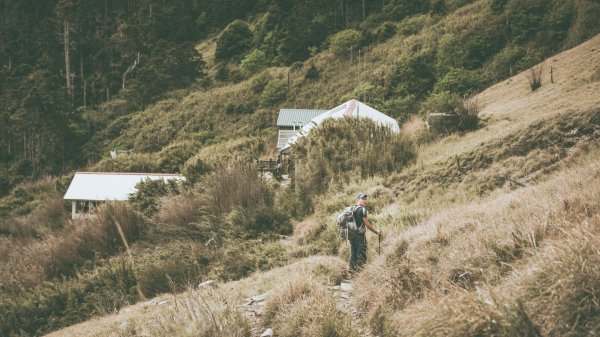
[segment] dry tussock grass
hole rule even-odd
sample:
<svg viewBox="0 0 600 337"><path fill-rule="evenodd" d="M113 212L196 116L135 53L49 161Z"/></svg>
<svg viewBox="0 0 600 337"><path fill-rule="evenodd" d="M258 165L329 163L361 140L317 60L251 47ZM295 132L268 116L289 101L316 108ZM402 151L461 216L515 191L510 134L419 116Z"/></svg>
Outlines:
<svg viewBox="0 0 600 337"><path fill-rule="evenodd" d="M166 300L164 305L149 305L141 303L123 309L117 314L96 319L52 333L48 337L82 337L89 336L100 337L117 336L121 337L146 335L151 336L249 336L248 319L234 306L247 302L247 298L270 291L277 294L285 292L291 283L296 282L301 275L313 282L313 291L322 292L323 286L339 284L345 272L346 262L331 256L312 256L292 263L288 265L260 273L255 273L247 278L222 284L213 289L196 289L172 296L164 295L155 299L159 303ZM322 329L317 331L306 329L313 336L343 336L335 333L327 334L328 330ZM125 331L118 328L124 322L128 322L129 326ZM330 327L329 321L323 321L323 327ZM289 329L282 325L287 323L281 320L281 330ZM334 308L329 306L326 311L334 313ZM324 311L311 311L315 315ZM321 304L313 302L315 306Z"/></svg>
<svg viewBox="0 0 600 337"><path fill-rule="evenodd" d="M416 305L420 314L427 316L423 311L427 306L417 305L424 299L464 303L462 310L475 313L478 306L485 306L485 301L480 303L470 295L460 295L475 289L499 286L504 282L514 269L524 265L548 241L567 238L569 233L579 224L588 222L599 213L600 209L596 201L600 196L600 164L593 160L578 167L570 168L539 186L527 188L504 194L499 193L482 201L452 208L434 215L422 226L412 227L388 237L390 242L383 258L376 259L357 280L357 304L370 320L371 325L380 333L392 330L391 335L422 335L435 326L421 326L412 322L415 316L404 317L403 309ZM504 335L511 335L527 324L528 317L515 301L509 301L490 309L490 317L498 316L499 330L489 330ZM458 315L443 307L435 316L439 326L452 326L450 318ZM472 330L473 334L468 334L469 329L477 326L464 323L467 330L455 329L457 336L464 334L474 336L487 330ZM398 314L398 325L388 318L394 313ZM371 287L372 280L380 280L377 287ZM545 296L544 287L536 287ZM440 328L440 336L449 332ZM577 246L577 239L571 239L572 245ZM530 335L536 335L533 327ZM571 275L578 275L572 270Z"/></svg>
<svg viewBox="0 0 600 337"><path fill-rule="evenodd" d="M203 229L211 224L204 224L202 220L210 214L210 201L206 196L195 193L190 193L177 196L164 197L160 199L159 204L157 218L158 222L167 225L172 225L176 227Z"/></svg>
<svg viewBox="0 0 600 337"><path fill-rule="evenodd" d="M116 336L120 337L143 336L212 337L251 337L250 323L243 313L229 305L226 298L220 292L210 289L191 290L184 296L177 296L163 309L158 309L154 315L149 315L141 319L133 318L127 321L128 325L125 329L119 328L96 334L96 336Z"/></svg>
<svg viewBox="0 0 600 337"><path fill-rule="evenodd" d="M347 313L341 311L331 293L324 289L308 275L301 276L291 282L286 286L280 287L267 303L265 311L264 322L264 327L273 327L278 336L286 337L299 336L358 336L358 332L353 330L351 322L351 316Z"/></svg>

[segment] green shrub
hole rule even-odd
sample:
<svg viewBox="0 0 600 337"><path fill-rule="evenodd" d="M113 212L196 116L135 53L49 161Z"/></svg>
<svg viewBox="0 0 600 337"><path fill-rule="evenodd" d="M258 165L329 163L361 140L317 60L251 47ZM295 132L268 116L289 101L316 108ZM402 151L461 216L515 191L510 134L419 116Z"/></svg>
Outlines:
<svg viewBox="0 0 600 337"><path fill-rule="evenodd" d="M204 244L173 242L164 247L160 247L152 251L150 255L144 256L136 259L136 269L141 289L145 296L149 297L153 297L162 293L177 292L196 286L202 275L207 272L209 258L210 256L208 249Z"/></svg>
<svg viewBox="0 0 600 337"><path fill-rule="evenodd" d="M215 54L215 58L218 60L229 60L242 55L251 48L253 35L249 25L245 21L237 20L229 24L218 38Z"/></svg>
<svg viewBox="0 0 600 337"><path fill-rule="evenodd" d="M428 21L430 17L427 15L418 15L420 16L415 16L407 18L400 23L397 29L397 32L402 35L407 36L413 35L418 33L425 25Z"/></svg>
<svg viewBox="0 0 600 337"><path fill-rule="evenodd" d="M391 22L385 22L379 26L374 32L375 38L378 42L383 42L389 39L395 35L397 31L397 28L395 24Z"/></svg>
<svg viewBox="0 0 600 337"><path fill-rule="evenodd" d="M475 92L479 90L483 82L483 81L479 72L474 70L459 69L453 68L443 76L444 77L437 82L434 87L434 92L446 91L462 95Z"/></svg>
<svg viewBox="0 0 600 337"><path fill-rule="evenodd" d="M362 37L360 32L354 29L348 29L339 32L332 36L329 43L330 49L336 56L340 57L349 55L351 48L356 52L357 52L360 46Z"/></svg>
<svg viewBox="0 0 600 337"><path fill-rule="evenodd" d="M313 64L311 64L307 70L304 78L309 81L318 79L320 76L320 72L318 68Z"/></svg>
<svg viewBox="0 0 600 337"><path fill-rule="evenodd" d="M255 49L243 58L240 64L240 70L243 76L249 77L256 74L264 69L268 66L268 60L265 52L261 50Z"/></svg>
<svg viewBox="0 0 600 337"><path fill-rule="evenodd" d="M269 107L274 105L280 102L286 98L288 89L287 84L284 79L280 78L274 78L268 82L261 94L260 101L261 105L265 107Z"/></svg>
<svg viewBox="0 0 600 337"><path fill-rule="evenodd" d="M199 151L202 145L199 141L191 140L187 140L185 141L173 143L161 150L158 155L158 166L162 173L175 173L182 172L184 163L195 154Z"/></svg>
<svg viewBox="0 0 600 337"><path fill-rule="evenodd" d="M394 21L399 21L407 17L415 14L424 13L429 10L429 1L411 0L404 0L402 1L396 0L387 3L384 8L383 12L384 12L387 19Z"/></svg>
<svg viewBox="0 0 600 337"><path fill-rule="evenodd" d="M265 71L253 77L250 81L250 86L252 90L253 93L258 94L262 93L267 84L273 79L273 78L268 71Z"/></svg>
<svg viewBox="0 0 600 337"><path fill-rule="evenodd" d="M201 154L197 154L185 162L183 169L183 173L190 182L195 182L203 176L209 173L213 170L213 167L207 164L203 159Z"/></svg>
<svg viewBox="0 0 600 337"><path fill-rule="evenodd" d="M521 61L527 53L523 47L515 46L507 46L489 60L484 67L484 72L488 81L495 82L504 79L517 73L522 70Z"/></svg>
<svg viewBox="0 0 600 337"><path fill-rule="evenodd" d="M424 98L433 88L435 81L435 73L432 65L433 55L430 51L421 51L406 57L402 58L396 62L391 72L386 79L386 85L389 96L408 96L413 95L418 99Z"/></svg>
<svg viewBox="0 0 600 337"><path fill-rule="evenodd" d="M310 195L324 193L332 181L340 180L349 174L361 177L365 177L388 173L400 169L414 157L413 149L405 139L388 128L378 124L370 119L360 118L345 118L337 120L331 119L326 120L308 136L300 140L295 149L302 173L297 176L299 186L306 188Z"/></svg>
<svg viewBox="0 0 600 337"><path fill-rule="evenodd" d="M250 229L257 233L262 233L269 232L286 235L291 235L293 231L293 228L288 215L284 212L271 208L261 208L255 214L253 223L250 225Z"/></svg>
<svg viewBox="0 0 600 337"><path fill-rule="evenodd" d="M160 197L168 195L176 195L180 193L180 184L182 183L175 180L170 180L156 179L157 180L147 179L136 184L136 191L129 196L129 201L133 207L139 211L149 215L157 212L157 204Z"/></svg>
<svg viewBox="0 0 600 337"><path fill-rule="evenodd" d="M139 153L122 154L115 158L106 158L93 165L93 170L103 172L160 172L160 169L156 155L157 154Z"/></svg>
<svg viewBox="0 0 600 337"><path fill-rule="evenodd" d="M121 307L136 302L139 298L136 288L136 282L133 271L124 260L118 259L90 273L78 275L74 280L50 282L31 290L21 292L10 297L0 297L0 327L0 336L41 335L88 319L96 315L102 315L118 311Z"/></svg>

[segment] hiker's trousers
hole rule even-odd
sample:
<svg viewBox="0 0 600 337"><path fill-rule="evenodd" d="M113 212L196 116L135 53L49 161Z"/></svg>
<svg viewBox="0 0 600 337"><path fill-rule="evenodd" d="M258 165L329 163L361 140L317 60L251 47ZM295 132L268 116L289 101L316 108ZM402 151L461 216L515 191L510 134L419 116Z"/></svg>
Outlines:
<svg viewBox="0 0 600 337"><path fill-rule="evenodd" d="M348 238L350 242L351 252L349 262L349 270L351 273L360 270L365 263L367 258L367 245L365 233L359 234L349 233Z"/></svg>

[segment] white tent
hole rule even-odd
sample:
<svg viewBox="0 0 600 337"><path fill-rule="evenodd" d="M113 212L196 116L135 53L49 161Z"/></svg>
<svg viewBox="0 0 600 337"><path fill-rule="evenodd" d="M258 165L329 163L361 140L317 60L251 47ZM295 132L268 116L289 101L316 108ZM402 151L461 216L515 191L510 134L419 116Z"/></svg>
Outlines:
<svg viewBox="0 0 600 337"><path fill-rule="evenodd" d="M382 125L388 126L393 132L398 133L400 132L400 128L398 122L393 118L384 114L361 102L355 99L352 99L344 103L313 118L312 120L302 127L301 131L295 136L291 137L281 151L288 151L293 144L297 142L299 138L306 136L313 129L319 125L325 120L329 118L340 118L349 117L368 118Z"/></svg>

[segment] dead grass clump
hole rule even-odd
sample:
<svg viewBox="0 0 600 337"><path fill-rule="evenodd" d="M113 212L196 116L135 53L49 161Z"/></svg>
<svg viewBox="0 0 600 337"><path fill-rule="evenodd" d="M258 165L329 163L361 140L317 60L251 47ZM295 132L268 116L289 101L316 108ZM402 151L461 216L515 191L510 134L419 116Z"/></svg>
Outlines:
<svg viewBox="0 0 600 337"><path fill-rule="evenodd" d="M600 251L598 247L600 240L600 218L597 213L588 223L584 222L581 226L550 245L543 254L536 258L536 267L530 278L525 275L525 281L522 288L524 300L527 304L527 308L533 313L532 317L542 328L543 336L594 336L600 329L600 268Z"/></svg>
<svg viewBox="0 0 600 337"><path fill-rule="evenodd" d="M102 229L100 233L101 238L95 238L109 245L108 249L114 249L124 246L120 232L121 230L126 241L130 243L139 239L146 228L146 222L142 215L134 210L128 203L120 202L111 202L100 206L95 217L92 221L97 227Z"/></svg>
<svg viewBox="0 0 600 337"><path fill-rule="evenodd" d="M540 337L539 327L534 324L520 302L512 303L489 292L482 291L477 293L467 292L454 293L440 302L429 301L410 308L395 318L393 325L394 336L420 336L443 337L511 336Z"/></svg>
<svg viewBox="0 0 600 337"><path fill-rule="evenodd" d="M210 201L207 197L197 194L190 193L176 196L165 197L160 199L159 204L157 218L160 223L185 228L203 228L202 223L202 219L210 214Z"/></svg>
<svg viewBox="0 0 600 337"><path fill-rule="evenodd" d="M61 195L56 195L43 201L41 205L34 211L33 216L34 221L51 230L55 230L63 228L70 218L69 214L65 208L65 202Z"/></svg>
<svg viewBox="0 0 600 337"><path fill-rule="evenodd" d="M265 327L272 327L278 336L286 337L299 336L358 336L357 331L353 330L350 315L341 311L331 294L327 292L316 282L309 277L303 277L292 281L286 286L279 289L267 303L263 323Z"/></svg>
<svg viewBox="0 0 600 337"><path fill-rule="evenodd" d="M237 162L211 177L208 186L208 194L211 198L213 208L216 210L219 216L228 213L235 207L242 207L248 209L257 209L264 206L271 206L273 203L273 194L262 180L258 178L255 170L247 163Z"/></svg>
<svg viewBox="0 0 600 337"><path fill-rule="evenodd" d="M191 291L185 296L176 296L174 302L150 317L140 318L135 317L129 321L126 328L115 328L105 336L129 337L138 336L160 337L164 336L181 337L251 337L252 333L249 321L242 312L234 308L219 291L207 288L201 290Z"/></svg>

